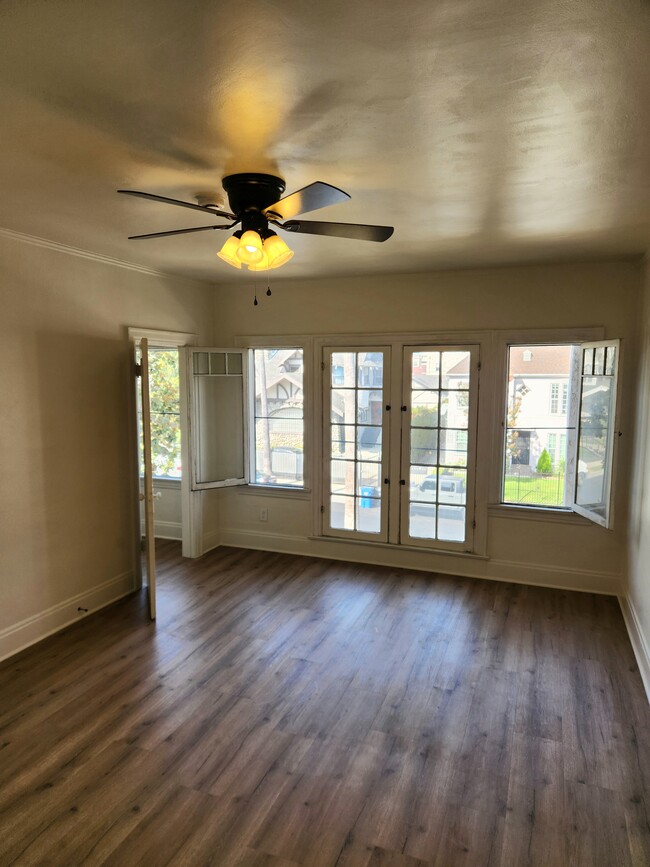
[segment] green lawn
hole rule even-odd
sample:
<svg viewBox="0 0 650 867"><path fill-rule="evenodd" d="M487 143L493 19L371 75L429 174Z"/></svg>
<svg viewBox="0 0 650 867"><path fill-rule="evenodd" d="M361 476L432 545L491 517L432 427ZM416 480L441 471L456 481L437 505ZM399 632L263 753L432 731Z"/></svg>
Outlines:
<svg viewBox="0 0 650 867"><path fill-rule="evenodd" d="M546 476L537 475L529 476L506 476L504 487L504 502L513 504L555 506L564 506L564 474L554 474Z"/></svg>

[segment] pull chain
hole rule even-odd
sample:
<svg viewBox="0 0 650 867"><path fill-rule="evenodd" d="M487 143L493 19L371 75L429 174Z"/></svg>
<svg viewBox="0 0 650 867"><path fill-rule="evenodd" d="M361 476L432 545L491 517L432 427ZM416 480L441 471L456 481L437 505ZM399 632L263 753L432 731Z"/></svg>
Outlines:
<svg viewBox="0 0 650 867"><path fill-rule="evenodd" d="M270 279L267 273L267 289L266 294L267 296L271 296L272 294L270 286Z"/></svg>
<svg viewBox="0 0 650 867"><path fill-rule="evenodd" d="M255 278L254 285L254 300L253 304L254 306L258 306L257 291L257 281Z"/></svg>

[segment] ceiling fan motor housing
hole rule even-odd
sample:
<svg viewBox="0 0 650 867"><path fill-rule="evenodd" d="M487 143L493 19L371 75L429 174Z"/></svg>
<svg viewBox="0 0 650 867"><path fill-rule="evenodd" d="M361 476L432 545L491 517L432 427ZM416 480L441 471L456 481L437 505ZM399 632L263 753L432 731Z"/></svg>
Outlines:
<svg viewBox="0 0 650 867"><path fill-rule="evenodd" d="M255 173L242 173L226 176L221 183L228 196L230 207L233 213L241 219L243 231L253 230L263 235L268 230L268 218L262 213L267 207L280 199L286 188L285 182L281 178L271 175Z"/></svg>

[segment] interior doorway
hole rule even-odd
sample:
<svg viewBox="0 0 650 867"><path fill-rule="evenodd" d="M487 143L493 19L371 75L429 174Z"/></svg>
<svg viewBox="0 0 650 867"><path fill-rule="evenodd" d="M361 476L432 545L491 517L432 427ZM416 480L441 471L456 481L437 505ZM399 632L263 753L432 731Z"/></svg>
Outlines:
<svg viewBox="0 0 650 867"><path fill-rule="evenodd" d="M144 484L144 450L141 388L137 374L141 369L141 342L144 337L147 341L147 368L148 372L150 445L153 489L153 534L156 539L181 540L184 557L196 556L196 541L193 536L190 511L192 507L187 468L188 439L187 418L187 398L182 347L196 344L196 334L137 328L129 328L128 333L132 355L134 376L131 383L134 409L134 453L135 457L134 492L137 504L135 533L136 543L136 568L141 586L143 574L141 553L146 535Z"/></svg>

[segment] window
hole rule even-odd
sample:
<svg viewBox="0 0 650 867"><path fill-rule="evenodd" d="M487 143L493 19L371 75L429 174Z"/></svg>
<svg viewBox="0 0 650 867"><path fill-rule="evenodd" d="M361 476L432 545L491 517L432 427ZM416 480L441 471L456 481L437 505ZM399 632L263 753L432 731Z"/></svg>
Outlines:
<svg viewBox="0 0 650 867"><path fill-rule="evenodd" d="M525 346L511 345L508 349L507 385L502 502L506 504L572 510L608 527L611 480L618 341L576 345L568 344Z"/></svg>
<svg viewBox="0 0 650 867"><path fill-rule="evenodd" d="M303 353L302 348L272 349L253 349L253 431L254 439L252 480L259 485L304 487L304 434Z"/></svg>
<svg viewBox="0 0 650 867"><path fill-rule="evenodd" d="M550 387L550 414L557 414L566 415L568 406L568 383L552 383Z"/></svg>
<svg viewBox="0 0 650 867"><path fill-rule="evenodd" d="M403 356L401 381L390 383L391 347L364 349L353 347L324 349L326 470L323 534L427 547L472 549L477 354L477 347L412 347L401 344L392 347ZM392 496L391 483L400 485Z"/></svg>
<svg viewBox="0 0 650 867"><path fill-rule="evenodd" d="M182 478L179 381L179 354L177 349L159 349L155 348L149 349L149 373L152 467L154 478L177 479ZM141 406L138 398L138 427L142 438ZM141 477L144 471L142 466L140 471Z"/></svg>
<svg viewBox="0 0 650 867"><path fill-rule="evenodd" d="M353 533L357 536L383 541L387 539L387 505L383 491L386 472L388 434L385 424L384 370L388 370L389 349L367 351L350 349L345 351L326 350L327 368L330 372L326 388L328 410L325 433L328 459L326 463L326 523L329 535L346 535Z"/></svg>

